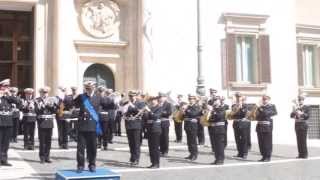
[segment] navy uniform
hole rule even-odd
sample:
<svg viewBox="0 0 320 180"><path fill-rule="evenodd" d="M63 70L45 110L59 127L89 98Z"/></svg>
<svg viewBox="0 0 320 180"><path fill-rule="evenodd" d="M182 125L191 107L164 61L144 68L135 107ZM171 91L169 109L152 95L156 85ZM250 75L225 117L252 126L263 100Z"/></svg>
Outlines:
<svg viewBox="0 0 320 180"><path fill-rule="evenodd" d="M39 151L40 163L42 164L46 162L47 163L51 163L50 156L50 152L52 140L52 130L54 126L54 122L55 118L58 108L58 99L55 97L48 97L48 93L51 89L49 87L39 88L40 97L36 98L36 104L35 108L37 115L38 134L39 142Z"/></svg>
<svg viewBox="0 0 320 180"><path fill-rule="evenodd" d="M121 136L121 123L123 115L121 110L120 110L122 105L123 105L124 102L125 104L124 94L121 94L121 99L117 106L118 106L118 109L116 114L115 123L115 135L120 136Z"/></svg>
<svg viewBox="0 0 320 180"><path fill-rule="evenodd" d="M295 119L295 129L297 141L298 153L299 153L297 158L308 158L307 139L307 135L308 127L307 120L309 119L310 115L310 107L305 105L304 104L304 96L298 96L298 103L293 111L290 116Z"/></svg>
<svg viewBox="0 0 320 180"><path fill-rule="evenodd" d="M145 121L148 137L148 141L149 153L151 162L151 166L148 167L151 168L159 168L160 164L160 138L162 129L161 124L162 108L158 103L158 97L151 97L150 100L152 103L149 111L146 115L146 123Z"/></svg>
<svg viewBox="0 0 320 180"><path fill-rule="evenodd" d="M174 119L174 125L176 138L175 142L180 143L182 142L182 127L183 121L179 122ZM179 111L182 107L182 106L186 104L186 103L182 101L183 96L182 95L178 95L177 97L178 99L177 104L175 106L175 111ZM174 116L173 118L175 118Z"/></svg>
<svg viewBox="0 0 320 180"><path fill-rule="evenodd" d="M170 121L169 117L171 116L172 112L172 104L170 103L166 100L167 96L165 93L159 92L159 101L161 108L161 118L160 116L161 122L161 127L160 144L160 151L162 156L167 156L169 149L169 133Z"/></svg>
<svg viewBox="0 0 320 180"><path fill-rule="evenodd" d="M57 124L58 128L58 144L61 149L68 149L68 139L69 123L69 119L70 119L72 115L70 109L70 102L73 102L72 97L67 97L66 94L66 88L64 87L59 87L58 90L59 90L61 94L57 96L56 96L59 100L59 111L57 112L56 119Z"/></svg>
<svg viewBox="0 0 320 180"><path fill-rule="evenodd" d="M18 90L19 89L15 87L11 87L10 89L11 97L16 100L14 101L17 103L12 103L13 115L13 122L12 137L11 141L16 143L17 141L17 136L19 132L20 120L20 110L22 105L22 101L20 97L18 95L17 97Z"/></svg>
<svg viewBox="0 0 320 180"><path fill-rule="evenodd" d="M139 101L136 99L137 93L138 92L130 91L129 94L130 101L128 104L128 108L124 115L125 117L125 124L128 141L131 155L130 157L130 161L131 165L139 165L140 153L141 139L142 121L143 112L142 112L145 107L145 103L143 101Z"/></svg>
<svg viewBox="0 0 320 180"><path fill-rule="evenodd" d="M64 99L60 99L60 116L58 122L59 120L60 128L60 142L59 144L61 149L68 149L68 145L69 139L68 141L68 136L70 132L71 126L71 121L77 120L77 116L76 118L73 113L74 109L73 95L66 95L62 98Z"/></svg>
<svg viewBox="0 0 320 180"><path fill-rule="evenodd" d="M113 143L113 139L115 131L115 120L118 107L115 103L115 101L113 91L112 89L107 89L106 91L106 95L108 96L110 104L109 103L108 114L109 118L108 122L108 126L107 137L108 143L112 144Z"/></svg>
<svg viewBox="0 0 320 180"><path fill-rule="evenodd" d="M211 116L209 118L209 132L211 137L213 137L213 145L215 148L215 161L211 164L219 165L223 164L225 158L224 154L225 142L225 136L226 132L225 127L225 107L220 105L220 99L217 99L211 112Z"/></svg>
<svg viewBox="0 0 320 180"><path fill-rule="evenodd" d="M258 107L256 114L257 123L256 130L258 138L258 142L261 155L262 155L262 159L258 160L260 161L267 162L271 160L272 150L272 139L273 121L272 116L273 116L277 115L277 111L275 105L269 103L270 97L266 95L262 96L263 103L262 105Z"/></svg>
<svg viewBox="0 0 320 180"><path fill-rule="evenodd" d="M80 108L77 107L76 108L74 99L78 96L77 91L77 87L73 86L71 88L72 94L68 95L73 98L71 99L73 100L70 105L71 105L71 107L72 119L70 120L69 129L69 134L70 140L78 141L77 140L78 134L78 130L77 126L79 117Z"/></svg>
<svg viewBox="0 0 320 180"><path fill-rule="evenodd" d="M228 125L228 121L225 117L225 132L226 130L225 135L225 139L224 137L225 143L224 142L225 145L225 149L227 146L228 141L227 134ZM225 99L223 96L222 96L220 100L221 101L221 105L226 113L227 110L229 110L229 105L224 103Z"/></svg>
<svg viewBox="0 0 320 180"><path fill-rule="evenodd" d="M27 88L25 89L24 90L25 98L21 101L23 101L23 105L21 110L23 114L23 118L22 121L24 132L23 130L24 136L24 149L33 150L34 150L34 140L36 123L37 119L35 109L35 99L33 98L33 94L34 90L31 88Z"/></svg>
<svg viewBox="0 0 320 180"><path fill-rule="evenodd" d="M101 124L103 133L100 137L99 135L98 144L98 148L101 147L101 140L102 142L104 151L105 150L107 150L108 142L110 142L111 138L110 137L112 134L112 127L109 126L112 126L111 120L112 121L114 120L110 119L114 117L112 113L115 107L114 101L108 96L103 95L105 89L101 87L98 89L102 96L101 97L101 108L100 112Z"/></svg>
<svg viewBox="0 0 320 180"><path fill-rule="evenodd" d="M79 117L77 128L78 128L77 149L77 172L79 173L84 170L85 162L86 158L84 153L86 148L87 154L87 158L89 163L88 167L91 172L96 172L96 166L97 144L97 134L96 130L97 126L100 126L100 122L96 122L91 116L84 104L83 96L89 99L89 101L92 105L93 109L99 114L99 110L101 106L101 97L94 93L95 82L91 81L88 81L84 83L85 90L86 92L76 97L74 101L75 102L75 106L80 108Z"/></svg>
<svg viewBox="0 0 320 180"><path fill-rule="evenodd" d="M239 157L245 159L247 158L248 152L248 147L249 149L248 142L249 130L250 122L246 117L248 111L248 107L247 104L243 104L241 100L242 97L239 92L235 93L235 97L237 102L231 106L231 110L232 110L231 114L231 118L233 121L234 134L238 153L235 157Z"/></svg>
<svg viewBox="0 0 320 180"><path fill-rule="evenodd" d="M6 166L11 166L11 165L8 161L8 153L9 145L11 137L11 133L13 125L13 121L12 116L13 115L11 103L16 103L14 97L13 99L10 95L9 97L9 91L8 87L10 84L10 79L6 79L0 82L0 157L1 165Z"/></svg>
<svg viewBox="0 0 320 180"><path fill-rule="evenodd" d="M188 159L192 161L196 160L198 155L197 137L198 127L198 122L202 113L201 107L196 103L196 96L194 95L190 95L188 96L190 103L184 111L184 127L187 137L187 142L188 148L190 155L184 159Z"/></svg>
<svg viewBox="0 0 320 180"><path fill-rule="evenodd" d="M217 90L216 90L212 88L209 89L210 94L210 98L207 103L207 106L213 106L215 101L219 98L217 95ZM212 129L209 125L208 127L208 132L210 140L211 148L212 152L216 151L214 149L214 137L210 135L214 133L210 133L210 131L212 131Z"/></svg>

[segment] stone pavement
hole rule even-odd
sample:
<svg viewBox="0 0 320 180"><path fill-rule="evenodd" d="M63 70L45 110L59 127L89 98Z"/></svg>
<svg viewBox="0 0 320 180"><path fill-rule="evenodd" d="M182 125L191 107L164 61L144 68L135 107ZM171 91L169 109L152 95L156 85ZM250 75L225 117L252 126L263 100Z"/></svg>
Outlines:
<svg viewBox="0 0 320 180"><path fill-rule="evenodd" d="M147 140L143 141L140 163L138 167L130 167L128 161L130 156L126 136L114 137L114 143L109 145L108 151L99 150L97 158L97 167L107 167L113 169L122 175L122 180L133 180L150 179L154 180L161 179L181 179L185 180L194 179L220 179L224 180L239 179L278 180L282 179L291 180L313 180L320 179L320 172L318 168L320 164L320 148L316 147L309 148L309 160L301 160L295 159L297 152L296 146L292 145L274 145L273 152L272 162L266 163L256 162L261 158L258 149L257 144L254 143L247 160L236 159L231 157L237 153L234 143L230 142L225 152L226 156L225 165L221 166L209 165L214 161L214 157L209 146L200 146L198 159L194 163L184 159L188 154L186 142L180 143L170 142L170 147L169 156L161 159L161 168L153 170L145 168L150 165L148 153ZM38 142L36 142L36 150L32 151L27 150L23 150L23 144L20 136L18 143L12 143L9 155L9 160L15 166L11 167L0 167L0 179L54 179L55 172L60 169L76 169L76 145L73 141L68 150L64 150L58 149L57 140L53 140L53 147L51 153L52 164L39 164L38 149ZM210 140L206 139L207 143Z"/></svg>

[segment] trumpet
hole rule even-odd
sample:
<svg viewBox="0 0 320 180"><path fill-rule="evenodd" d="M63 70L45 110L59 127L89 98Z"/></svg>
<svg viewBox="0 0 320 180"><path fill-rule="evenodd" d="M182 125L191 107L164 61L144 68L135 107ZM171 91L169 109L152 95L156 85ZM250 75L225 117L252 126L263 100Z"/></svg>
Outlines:
<svg viewBox="0 0 320 180"><path fill-rule="evenodd" d="M293 101L293 105L292 110L293 108L292 112L294 112L296 117L297 118L301 118L299 117L303 114L302 109L302 105L300 104L299 103L297 99L296 99L294 100Z"/></svg>

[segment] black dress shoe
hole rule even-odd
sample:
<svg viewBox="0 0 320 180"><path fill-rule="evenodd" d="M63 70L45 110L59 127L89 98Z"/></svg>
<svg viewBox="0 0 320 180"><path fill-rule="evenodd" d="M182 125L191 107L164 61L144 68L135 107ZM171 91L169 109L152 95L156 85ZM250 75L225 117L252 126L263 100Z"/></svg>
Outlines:
<svg viewBox="0 0 320 180"><path fill-rule="evenodd" d="M190 160L190 161L194 161L198 158L196 156L192 156Z"/></svg>
<svg viewBox="0 0 320 180"><path fill-rule="evenodd" d="M108 143L113 144L113 141L109 141Z"/></svg>
<svg viewBox="0 0 320 180"><path fill-rule="evenodd" d="M152 164L152 165L147 168L151 168L149 169L155 169L159 168L159 164Z"/></svg>
<svg viewBox="0 0 320 180"><path fill-rule="evenodd" d="M214 165L223 165L225 163L221 160L216 160L214 163Z"/></svg>
<svg viewBox="0 0 320 180"><path fill-rule="evenodd" d="M104 145L103 150L107 150L108 149L106 145L105 147Z"/></svg>
<svg viewBox="0 0 320 180"><path fill-rule="evenodd" d="M84 167L78 167L76 172L78 173L82 173L82 172L84 169Z"/></svg>
<svg viewBox="0 0 320 180"><path fill-rule="evenodd" d="M1 162L1 165L4 166L11 166L13 165L7 162Z"/></svg>
<svg viewBox="0 0 320 180"><path fill-rule="evenodd" d="M184 158L185 159L191 159L193 157L190 155Z"/></svg>
<svg viewBox="0 0 320 180"><path fill-rule="evenodd" d="M45 160L41 159L40 162L40 164L44 164L45 162Z"/></svg>
<svg viewBox="0 0 320 180"><path fill-rule="evenodd" d="M89 167L89 171L92 172L96 172L96 166L94 165L90 165Z"/></svg>
<svg viewBox="0 0 320 180"><path fill-rule="evenodd" d="M53 162L49 159L46 159L45 162L47 163L51 163Z"/></svg>
<svg viewBox="0 0 320 180"><path fill-rule="evenodd" d="M270 162L272 160L270 158L266 158L262 161L265 162Z"/></svg>

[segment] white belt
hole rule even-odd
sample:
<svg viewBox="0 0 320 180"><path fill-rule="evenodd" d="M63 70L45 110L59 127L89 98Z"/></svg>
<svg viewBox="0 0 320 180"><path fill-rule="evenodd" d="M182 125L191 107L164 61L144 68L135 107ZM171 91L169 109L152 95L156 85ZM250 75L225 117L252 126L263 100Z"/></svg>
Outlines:
<svg viewBox="0 0 320 180"><path fill-rule="evenodd" d="M216 122L214 123L210 123L211 128L212 127L221 126L225 126L225 122Z"/></svg>
<svg viewBox="0 0 320 180"><path fill-rule="evenodd" d="M108 112L100 112L100 114L104 115L108 115Z"/></svg>
<svg viewBox="0 0 320 180"><path fill-rule="evenodd" d="M147 120L147 124L158 123L162 122L159 120Z"/></svg>
<svg viewBox="0 0 320 180"><path fill-rule="evenodd" d="M55 118L55 115L39 115L38 118L47 119L51 118Z"/></svg>
<svg viewBox="0 0 320 180"><path fill-rule="evenodd" d="M186 118L185 121L189 121L193 123L197 123L198 122L197 119Z"/></svg>
<svg viewBox="0 0 320 180"><path fill-rule="evenodd" d="M34 113L24 113L23 116L30 117L35 117L37 115Z"/></svg>
<svg viewBox="0 0 320 180"><path fill-rule="evenodd" d="M12 115L12 112L10 112L0 111L0 115L8 116Z"/></svg>
<svg viewBox="0 0 320 180"><path fill-rule="evenodd" d="M72 115L72 112L70 111L63 111L63 114L70 115Z"/></svg>
<svg viewBox="0 0 320 180"><path fill-rule="evenodd" d="M244 118L242 119L234 119L235 122L250 122L250 120Z"/></svg>
<svg viewBox="0 0 320 180"><path fill-rule="evenodd" d="M165 118L161 118L161 121L169 121L169 119Z"/></svg>
<svg viewBox="0 0 320 180"><path fill-rule="evenodd" d="M304 120L296 119L295 122L298 123L306 123L306 120Z"/></svg>
<svg viewBox="0 0 320 180"><path fill-rule="evenodd" d="M272 123L269 121L258 121L258 124L265 125L270 125Z"/></svg>
<svg viewBox="0 0 320 180"><path fill-rule="evenodd" d="M131 121L140 120L142 119L131 117L125 117L126 122L127 121Z"/></svg>

